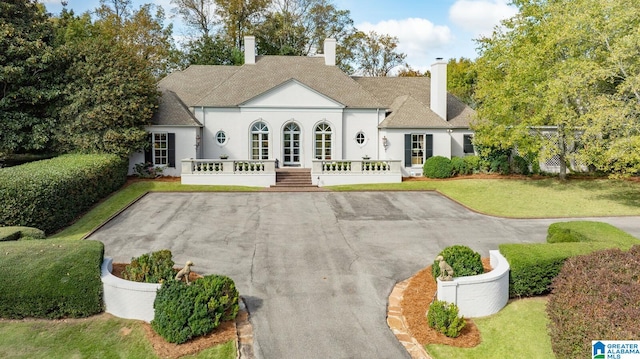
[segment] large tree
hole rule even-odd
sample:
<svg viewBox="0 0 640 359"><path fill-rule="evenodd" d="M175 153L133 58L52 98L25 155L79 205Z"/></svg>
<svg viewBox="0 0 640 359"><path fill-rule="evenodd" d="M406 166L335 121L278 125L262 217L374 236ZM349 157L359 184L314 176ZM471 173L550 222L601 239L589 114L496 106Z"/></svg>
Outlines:
<svg viewBox="0 0 640 359"><path fill-rule="evenodd" d="M640 0L613 0L604 2L592 0L560 1L520 0L514 2L521 10L515 17L504 22L502 28L496 30L491 38L480 40L481 55L478 61L478 85L476 94L479 102L476 142L486 147L517 148L521 151L540 154L543 161L555 155L560 159L561 179L566 175L567 165L571 159L607 171L630 174L640 172L640 161L637 155L640 143L640 128L638 118L640 111L640 68L637 53L640 46ZM550 127L556 129L546 136L531 136L536 131Z"/></svg>
<svg viewBox="0 0 640 359"><path fill-rule="evenodd" d="M222 26L222 31L234 47L241 49L243 46L243 39L245 35L249 35L248 31L254 28L257 24L263 20L267 7L270 1L268 0L214 0L216 7L216 13Z"/></svg>
<svg viewBox="0 0 640 359"><path fill-rule="evenodd" d="M116 41L112 38L95 36L76 43L73 52L73 61L67 72L68 83L66 87L65 105L60 112L60 122L57 129L62 150L69 151L114 153L124 157L148 144L145 128L149 124L157 103L158 96L155 79L148 70L148 64L134 49Z"/></svg>
<svg viewBox="0 0 640 359"><path fill-rule="evenodd" d="M53 111L53 105L60 95L59 60L54 48L54 32L45 9L34 0L10 0L0 2L0 158L8 154L19 152L46 151L52 142L52 129L55 125L55 115Z"/></svg>
<svg viewBox="0 0 640 359"><path fill-rule="evenodd" d="M368 33L358 32L354 34L352 39L353 53L353 61L355 65L356 73L366 76L376 76L374 77L388 76L393 69L403 64L407 54L397 52L398 39L389 35L379 34L374 31Z"/></svg>
<svg viewBox="0 0 640 359"><path fill-rule="evenodd" d="M181 16L186 25L188 26L197 33L197 37L203 36L210 36L216 23L215 0L171 0L171 4L177 6L172 10L180 16Z"/></svg>

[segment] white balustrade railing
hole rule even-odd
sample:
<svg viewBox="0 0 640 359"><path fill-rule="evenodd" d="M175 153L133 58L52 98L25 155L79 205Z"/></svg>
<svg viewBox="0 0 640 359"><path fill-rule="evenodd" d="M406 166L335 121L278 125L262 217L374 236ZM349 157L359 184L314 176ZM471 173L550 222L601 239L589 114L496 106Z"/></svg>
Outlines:
<svg viewBox="0 0 640 359"><path fill-rule="evenodd" d="M380 174L384 174L401 173L401 160L339 160L335 161L325 160L317 160L313 162L312 173L333 174L369 174L373 175Z"/></svg>
<svg viewBox="0 0 640 359"><path fill-rule="evenodd" d="M222 159L218 160L212 159L184 159L182 162L182 174L208 174L212 175L219 174L260 174L275 173L275 160L232 160Z"/></svg>

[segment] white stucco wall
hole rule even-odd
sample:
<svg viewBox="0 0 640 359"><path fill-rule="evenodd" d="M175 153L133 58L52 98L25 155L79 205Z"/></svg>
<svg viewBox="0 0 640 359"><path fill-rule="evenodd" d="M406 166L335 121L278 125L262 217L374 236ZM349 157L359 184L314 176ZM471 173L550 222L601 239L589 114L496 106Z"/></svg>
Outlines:
<svg viewBox="0 0 640 359"><path fill-rule="evenodd" d="M437 279L438 290L437 293L438 300L446 301L457 305L459 309L459 314L465 317L480 317L490 315L498 312L505 306L509 298L509 263L496 249L489 252L492 271L481 275L461 277L456 277L451 281L443 281Z"/></svg>
<svg viewBox="0 0 640 359"><path fill-rule="evenodd" d="M163 175L167 176L180 177L181 167L180 160L184 158L198 158L198 148L196 145L196 139L197 135L200 131L200 127L174 126L148 126L145 131L152 132L158 132L175 133L175 167L164 167ZM140 151L132 154L129 158L129 175L135 174L134 169L136 164L145 162L145 157L144 152Z"/></svg>
<svg viewBox="0 0 640 359"><path fill-rule="evenodd" d="M387 137L388 146L386 151L382 148L384 156L381 156L381 159L398 159L402 161L402 173L405 177L422 175L422 165L418 165L411 167L405 167L404 158L405 160L405 134L433 134L433 155L451 157L451 135L444 129L434 129L430 130L422 129L382 129L379 137Z"/></svg>
<svg viewBox="0 0 640 359"><path fill-rule="evenodd" d="M112 258L105 257L102 264L101 271L101 278L103 285L103 298L105 305L105 311L119 318L142 320L146 322L151 322L154 318L155 314L153 304L155 300L157 291L161 286L161 284L132 282L117 277L111 274L112 266Z"/></svg>
<svg viewBox="0 0 640 359"><path fill-rule="evenodd" d="M343 131L344 135L342 139L343 147L343 155L342 159L360 159L365 156L369 156L372 159L379 159L381 140L379 136L378 124L380 111L376 109L347 109L344 114ZM356 135L359 131L365 134L365 142L361 145L356 142Z"/></svg>
<svg viewBox="0 0 640 359"><path fill-rule="evenodd" d="M470 130L454 129L451 135L452 140L451 147L451 157L463 157L469 155L464 153L464 135L473 135L474 132Z"/></svg>

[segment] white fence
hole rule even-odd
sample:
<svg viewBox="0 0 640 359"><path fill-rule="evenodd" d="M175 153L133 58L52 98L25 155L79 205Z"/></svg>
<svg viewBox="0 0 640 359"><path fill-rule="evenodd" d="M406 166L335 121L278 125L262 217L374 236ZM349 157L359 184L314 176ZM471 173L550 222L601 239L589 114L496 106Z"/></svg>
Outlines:
<svg viewBox="0 0 640 359"><path fill-rule="evenodd" d="M510 268L506 259L496 249L490 252L490 260L492 271L480 275L460 277L456 277L451 281L445 281L437 280L438 287L437 294L437 299L458 305L459 310L459 314L465 317L480 317L490 315L498 312L505 306L509 298L509 272Z"/></svg>

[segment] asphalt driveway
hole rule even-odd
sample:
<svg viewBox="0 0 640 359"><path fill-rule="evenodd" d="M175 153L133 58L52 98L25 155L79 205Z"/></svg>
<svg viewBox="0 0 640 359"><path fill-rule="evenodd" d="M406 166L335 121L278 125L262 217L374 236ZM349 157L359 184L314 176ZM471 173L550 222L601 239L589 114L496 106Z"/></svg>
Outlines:
<svg viewBox="0 0 640 359"><path fill-rule="evenodd" d="M254 350L257 358L398 358L409 357L385 323L387 298L393 286L431 263L440 250L452 244L465 244L486 256L501 243L545 242L547 225L558 220L508 220L474 213L438 194L430 192L308 192L286 193L261 192L257 193L154 193L148 194L95 233L89 239L104 241L106 255L118 262L128 262L132 257L165 248L171 250L178 265L190 259L195 263L194 270L204 274L223 274L233 278L250 311L254 334ZM640 238L640 219L636 217L597 219L614 224Z"/></svg>

